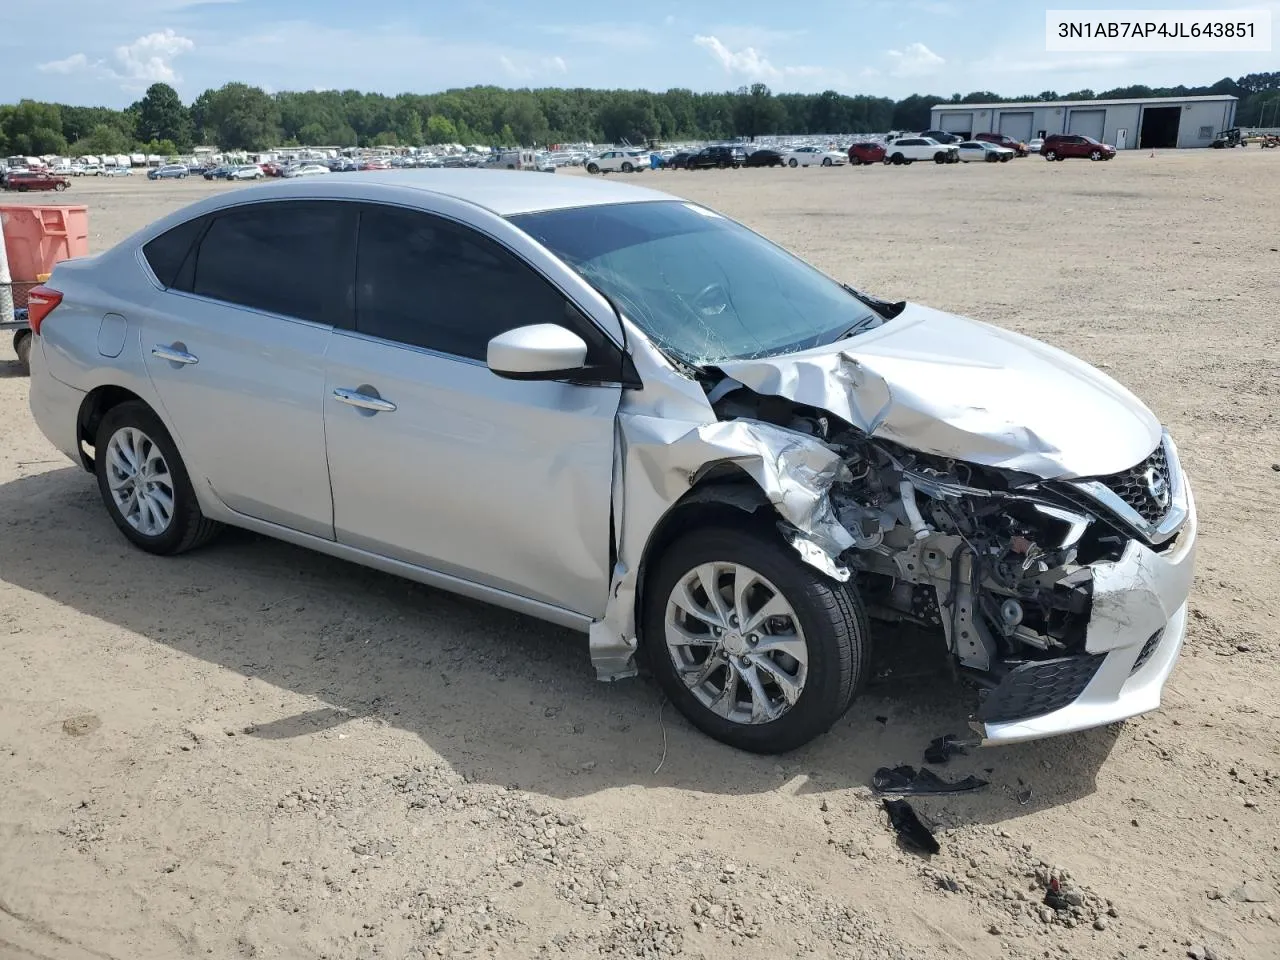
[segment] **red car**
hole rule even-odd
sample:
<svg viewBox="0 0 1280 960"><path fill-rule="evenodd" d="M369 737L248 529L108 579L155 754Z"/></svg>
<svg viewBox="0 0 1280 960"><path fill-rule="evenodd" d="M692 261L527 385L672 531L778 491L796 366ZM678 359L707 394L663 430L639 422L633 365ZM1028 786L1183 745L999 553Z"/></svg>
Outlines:
<svg viewBox="0 0 1280 960"><path fill-rule="evenodd" d="M1005 147L1014 151L1017 157L1028 157L1027 143L1016 140L1008 135L988 132L976 134L973 139L994 144Z"/></svg>
<svg viewBox="0 0 1280 960"><path fill-rule="evenodd" d="M64 191L70 187L70 180L64 177L52 175L45 172L24 171L8 173L5 177L3 184L5 190L24 192L30 190L49 190Z"/></svg>
<svg viewBox="0 0 1280 960"><path fill-rule="evenodd" d="M1069 157L1088 158L1093 161L1110 160L1116 155L1116 148L1088 136L1067 134L1046 136L1040 152L1047 161L1062 160Z"/></svg>
<svg viewBox="0 0 1280 960"><path fill-rule="evenodd" d="M885 160L886 150L882 144L875 142L861 142L852 144L849 148L848 153L850 165L879 164Z"/></svg>
<svg viewBox="0 0 1280 960"><path fill-rule="evenodd" d="M273 162L265 162L258 165L268 177L283 177L283 168L279 165Z"/></svg>

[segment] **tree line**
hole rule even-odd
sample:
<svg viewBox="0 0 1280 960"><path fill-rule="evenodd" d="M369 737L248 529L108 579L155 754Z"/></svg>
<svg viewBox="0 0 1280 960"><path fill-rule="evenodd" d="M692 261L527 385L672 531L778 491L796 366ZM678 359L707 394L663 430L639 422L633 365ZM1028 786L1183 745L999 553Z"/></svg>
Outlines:
<svg viewBox="0 0 1280 960"><path fill-rule="evenodd" d="M144 152L171 155L201 144L248 151L287 145L373 146L478 143L511 146L555 143L734 138L776 134L853 134L926 129L935 104L1229 94L1238 97L1237 123L1250 127L1280 112L1280 71L1223 79L1209 86L1157 88L1133 86L1105 90L1049 91L1008 99L988 90L944 96L914 94L901 100L827 91L817 94L775 93L762 83L722 93L698 93L684 88L658 92L577 88L511 89L483 86L447 90L443 93L386 95L353 90L267 93L259 87L237 82L203 92L188 106L169 84L154 83L140 100L122 110L24 100L15 105L0 105L0 155L90 155Z"/></svg>

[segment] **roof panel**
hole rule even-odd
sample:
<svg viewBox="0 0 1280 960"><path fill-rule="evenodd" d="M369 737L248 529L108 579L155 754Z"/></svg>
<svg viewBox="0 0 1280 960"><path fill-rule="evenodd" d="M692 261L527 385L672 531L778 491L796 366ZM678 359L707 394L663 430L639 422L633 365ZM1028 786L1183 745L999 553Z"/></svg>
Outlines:
<svg viewBox="0 0 1280 960"><path fill-rule="evenodd" d="M975 110L1005 109L1009 108L1113 106L1139 104L1162 104L1235 101L1239 98L1228 95L1211 95L1207 96L1140 98L1101 100L1018 101L968 104L944 103L935 104L930 110L950 110L968 112Z"/></svg>

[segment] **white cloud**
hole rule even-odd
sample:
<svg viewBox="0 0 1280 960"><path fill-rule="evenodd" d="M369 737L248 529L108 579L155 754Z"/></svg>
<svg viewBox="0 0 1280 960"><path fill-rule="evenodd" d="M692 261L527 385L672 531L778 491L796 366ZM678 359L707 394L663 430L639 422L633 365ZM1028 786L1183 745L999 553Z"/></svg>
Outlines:
<svg viewBox="0 0 1280 960"><path fill-rule="evenodd" d="M695 44L707 50L715 60L719 62L726 73L754 80L778 80L789 77L814 77L824 73L822 68L810 66L776 66L753 46L747 46L735 51L731 49L716 36L698 35L692 39Z"/></svg>
<svg viewBox="0 0 1280 960"><path fill-rule="evenodd" d="M42 72L64 74L79 72L88 68L90 64L85 54L81 53L76 53L64 59L38 64L37 69Z"/></svg>
<svg viewBox="0 0 1280 960"><path fill-rule="evenodd" d="M130 44L118 46L114 52L116 61L115 73L123 82L147 85L157 82L173 83L178 77L170 62L176 57L193 49L195 45L190 39L178 35L171 28L138 38Z"/></svg>
<svg viewBox="0 0 1280 960"><path fill-rule="evenodd" d="M131 43L116 47L111 59L90 60L84 53L77 53L60 60L39 64L37 69L43 72L63 74L84 73L118 81L124 89L140 89L157 82L172 83L180 79L170 63L174 58L195 48L192 40L176 34L171 28L140 37Z"/></svg>
<svg viewBox="0 0 1280 960"><path fill-rule="evenodd" d="M938 72L946 63L945 59L932 51L922 43L914 42L906 46L904 50L888 50L887 55L891 62L891 73L898 77L916 77L925 76Z"/></svg>
<svg viewBox="0 0 1280 960"><path fill-rule="evenodd" d="M512 78L520 80L528 80L540 74L547 74L551 73L564 74L568 73L568 65L564 58L560 56L543 57L535 63L531 61L504 53L499 55L498 59L505 72Z"/></svg>
<svg viewBox="0 0 1280 960"><path fill-rule="evenodd" d="M609 49L634 50L650 47L655 43L655 37L648 27L639 23L584 23L586 24L554 25L542 27L543 32L555 36L562 37L571 42Z"/></svg>

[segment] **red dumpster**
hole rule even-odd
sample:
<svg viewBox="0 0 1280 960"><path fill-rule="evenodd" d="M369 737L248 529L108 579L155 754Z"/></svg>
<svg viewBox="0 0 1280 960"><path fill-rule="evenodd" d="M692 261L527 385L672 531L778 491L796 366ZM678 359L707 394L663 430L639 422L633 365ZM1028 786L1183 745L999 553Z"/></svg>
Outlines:
<svg viewBox="0 0 1280 960"><path fill-rule="evenodd" d="M0 227L3 231L11 277L15 283L36 281L40 276L49 274L59 260L89 255L87 206L48 206L24 205L0 205Z"/></svg>

